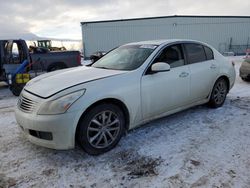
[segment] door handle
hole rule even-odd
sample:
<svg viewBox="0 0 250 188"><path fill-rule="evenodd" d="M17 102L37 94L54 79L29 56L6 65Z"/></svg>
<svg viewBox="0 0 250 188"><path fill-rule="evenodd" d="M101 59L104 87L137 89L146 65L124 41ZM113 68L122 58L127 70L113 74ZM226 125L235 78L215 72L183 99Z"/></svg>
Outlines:
<svg viewBox="0 0 250 188"><path fill-rule="evenodd" d="M217 66L214 64L213 63L210 67L211 69L215 69Z"/></svg>
<svg viewBox="0 0 250 188"><path fill-rule="evenodd" d="M183 78L188 76L190 74L186 72L182 72L179 76L179 77Z"/></svg>

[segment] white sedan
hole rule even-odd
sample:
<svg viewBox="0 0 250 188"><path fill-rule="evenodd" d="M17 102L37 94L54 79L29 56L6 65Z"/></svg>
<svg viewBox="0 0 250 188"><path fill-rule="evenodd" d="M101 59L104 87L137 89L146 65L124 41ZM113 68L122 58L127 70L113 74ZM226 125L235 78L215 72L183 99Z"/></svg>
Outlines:
<svg viewBox="0 0 250 188"><path fill-rule="evenodd" d="M234 64L230 62L212 47L202 42L187 40L160 40L158 41L147 41L127 44L114 49L92 65L56 71L36 77L27 84L21 93L15 113L17 122L24 133L31 142L46 147L57 149L71 149L78 142L87 153L94 155L109 151L118 143L124 132L151 120L171 114L198 105L207 103L211 107L217 108L223 105L227 94L234 84L235 80Z"/></svg>

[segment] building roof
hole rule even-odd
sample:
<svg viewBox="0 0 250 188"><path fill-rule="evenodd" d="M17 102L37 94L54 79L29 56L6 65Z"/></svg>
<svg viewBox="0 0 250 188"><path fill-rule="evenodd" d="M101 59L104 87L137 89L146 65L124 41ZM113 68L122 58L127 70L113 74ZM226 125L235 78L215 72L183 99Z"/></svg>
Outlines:
<svg viewBox="0 0 250 188"><path fill-rule="evenodd" d="M81 22L81 25L83 25L91 23L97 23L114 22L131 21L138 20L156 19L169 18L183 17L192 18L250 18L250 16L207 16L191 15L173 15L171 16L167 16L151 17L138 18L124 19L108 20L93 21Z"/></svg>

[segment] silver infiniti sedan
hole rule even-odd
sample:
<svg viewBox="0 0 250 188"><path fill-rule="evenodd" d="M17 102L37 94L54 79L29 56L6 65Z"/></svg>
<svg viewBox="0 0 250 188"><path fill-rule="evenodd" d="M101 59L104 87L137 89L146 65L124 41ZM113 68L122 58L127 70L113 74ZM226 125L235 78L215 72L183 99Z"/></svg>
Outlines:
<svg viewBox="0 0 250 188"><path fill-rule="evenodd" d="M56 149L73 149L77 141L86 153L94 155L106 152L114 148L126 131L152 120L198 105L207 103L211 108L217 108L222 106L229 91L233 86L235 81L235 73L234 64L230 62L212 47L207 44L198 41L173 39L169 40L147 41L125 44L111 51L92 65L56 71L42 75L31 80L22 91L15 111L16 120L21 130L30 142L46 147Z"/></svg>

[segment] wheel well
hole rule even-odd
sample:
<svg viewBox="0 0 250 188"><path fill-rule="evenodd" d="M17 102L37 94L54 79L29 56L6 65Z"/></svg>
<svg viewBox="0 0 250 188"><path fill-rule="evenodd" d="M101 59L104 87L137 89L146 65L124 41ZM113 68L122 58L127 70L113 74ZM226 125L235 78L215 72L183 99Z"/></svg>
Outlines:
<svg viewBox="0 0 250 188"><path fill-rule="evenodd" d="M90 109L94 108L94 107L104 103L112 104L116 105L121 109L124 114L125 118L125 130L128 130L129 128L129 123L130 119L129 116L129 112L125 104L119 100L118 99L110 98L106 98L108 99L103 99L99 101L96 102L90 106L85 110L81 116L80 120L78 122L75 134L75 138L77 138L77 133L79 128L79 124L81 120L84 116L86 114L90 111Z"/></svg>
<svg viewBox="0 0 250 188"><path fill-rule="evenodd" d="M228 92L229 92L230 86L230 82L228 77L224 75L222 76L221 76L216 80L223 79L226 81L227 85Z"/></svg>

